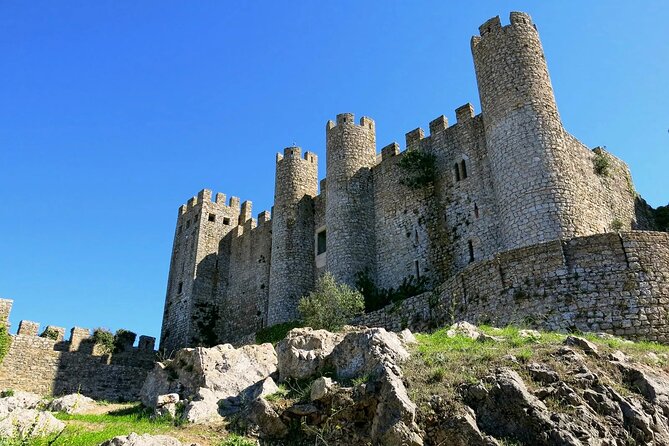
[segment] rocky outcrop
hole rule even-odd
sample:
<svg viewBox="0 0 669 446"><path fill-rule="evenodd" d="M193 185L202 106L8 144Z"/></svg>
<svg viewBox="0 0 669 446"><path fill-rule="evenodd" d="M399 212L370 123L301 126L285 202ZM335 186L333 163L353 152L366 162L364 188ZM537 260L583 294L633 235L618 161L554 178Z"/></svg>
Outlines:
<svg viewBox="0 0 669 446"><path fill-rule="evenodd" d="M334 348L341 340L343 335L322 330L315 330L307 328L298 328L290 330L285 338L277 344L278 367L280 378L284 380L289 379L305 379L318 374L331 367L330 356Z"/></svg>
<svg viewBox="0 0 669 446"><path fill-rule="evenodd" d="M157 363L153 371L149 373L140 394L142 403L151 408L164 408L166 404L174 404L181 400L184 405L184 416L190 422L199 423L218 419L224 414L220 412L221 406L229 407L234 405L234 400L240 398L249 400L261 394L276 391L276 386L269 377L277 372L277 355L271 344L247 345L236 349L228 344L207 348L183 349L177 352L173 359L162 363ZM175 402L176 396L166 397L171 394L176 394L179 399ZM172 412L172 407L168 407L168 411Z"/></svg>
<svg viewBox="0 0 669 446"><path fill-rule="evenodd" d="M3 418L13 411L19 409L35 409L44 404L44 399L38 395L32 393L19 391L14 391L11 396L0 398L0 418Z"/></svg>
<svg viewBox="0 0 669 446"><path fill-rule="evenodd" d="M64 412L70 414L78 414L85 413L96 407L96 403L95 400L80 394L72 394L57 398L50 402L48 406L48 409L53 412Z"/></svg>
<svg viewBox="0 0 669 446"><path fill-rule="evenodd" d="M20 408L14 410L0 421L0 438L12 438L27 439L37 437L46 436L59 433L65 428L65 424L61 421L55 418L51 413L34 409L24 409Z"/></svg>

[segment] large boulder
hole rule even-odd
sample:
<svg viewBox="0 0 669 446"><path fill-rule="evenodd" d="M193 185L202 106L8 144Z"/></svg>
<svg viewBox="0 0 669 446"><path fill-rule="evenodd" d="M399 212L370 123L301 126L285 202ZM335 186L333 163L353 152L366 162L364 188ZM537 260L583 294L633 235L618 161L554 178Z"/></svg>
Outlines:
<svg viewBox="0 0 669 446"><path fill-rule="evenodd" d="M329 360L330 355L335 347L341 340L344 335L323 330L316 330L307 327L290 330L285 338L277 344L278 368L281 380L292 379L305 379L318 374L330 367Z"/></svg>
<svg viewBox="0 0 669 446"><path fill-rule="evenodd" d="M37 437L46 436L59 433L65 428L65 424L61 421L55 418L51 413L34 409L24 409L20 408L12 411L10 414L0 421L0 438L16 438L27 439Z"/></svg>
<svg viewBox="0 0 669 446"><path fill-rule="evenodd" d="M393 371L396 375L402 376L398 364L408 359L410 355L397 335L382 328L368 328L347 333L332 351L331 360L336 372L337 377L341 379L347 379L369 375L382 375L384 370L388 369Z"/></svg>
<svg viewBox="0 0 669 446"><path fill-rule="evenodd" d="M95 408L96 404L95 400L80 394L72 394L57 398L50 402L48 406L48 409L53 412L64 412L70 414L79 414L86 413Z"/></svg>
<svg viewBox="0 0 669 446"><path fill-rule="evenodd" d="M44 401L42 397L32 393L20 391L14 391L11 396L0 398L0 418L3 418L13 411L19 409L35 409L42 405Z"/></svg>
<svg viewBox="0 0 669 446"><path fill-rule="evenodd" d="M176 393L185 404L185 416L187 420L195 423L211 421L220 417L219 409L221 401L239 397L254 398L266 388L274 388L265 381L277 371L277 355L271 344L247 345L236 349L227 343L210 348L192 348L179 350L173 359L162 363L157 363L153 371L148 374L140 394L141 402L150 408L157 408L161 399L164 395Z"/></svg>

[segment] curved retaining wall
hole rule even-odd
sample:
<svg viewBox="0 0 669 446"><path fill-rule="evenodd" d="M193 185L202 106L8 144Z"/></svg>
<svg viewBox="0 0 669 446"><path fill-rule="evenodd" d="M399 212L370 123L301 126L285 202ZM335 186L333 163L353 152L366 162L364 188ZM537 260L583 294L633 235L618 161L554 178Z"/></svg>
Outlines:
<svg viewBox="0 0 669 446"><path fill-rule="evenodd" d="M510 324L524 324L551 330L601 331L632 339L640 339L669 343L669 233L634 231L633 232L600 234L560 241L558 240L504 252L492 259L475 263L445 282L435 291L410 298L397 305L392 305L357 319L356 323L397 330L408 327L417 330L442 326L458 320L502 326Z"/></svg>

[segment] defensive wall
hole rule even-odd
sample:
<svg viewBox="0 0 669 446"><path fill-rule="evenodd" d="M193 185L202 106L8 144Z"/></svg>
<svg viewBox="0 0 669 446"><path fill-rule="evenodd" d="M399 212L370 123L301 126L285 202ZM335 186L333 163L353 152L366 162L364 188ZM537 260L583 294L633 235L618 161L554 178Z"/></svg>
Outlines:
<svg viewBox="0 0 669 446"><path fill-rule="evenodd" d="M55 339L40 336L40 323L22 320L19 324L17 333L11 336L11 346L0 367L0 389L12 389L32 392L42 395L60 395L78 392L89 397L111 401L136 401L147 373L153 366L156 354L154 350L155 338L140 335L138 347L134 347L130 342L122 347L123 351L112 354L102 354L91 341L90 329L75 327L71 329L69 340L64 340L65 328L48 325L44 331L54 333ZM7 324L13 300L0 299L0 320Z"/></svg>
<svg viewBox="0 0 669 446"><path fill-rule="evenodd" d="M599 234L560 241L558 240L503 252L490 259L474 263L449 279L434 291L418 295L356 319L355 324L384 327L391 330L407 328L418 330L440 327L455 321L466 320L473 323L500 326L511 324L522 324L550 330L604 332L631 339L648 340L669 343L669 233L642 231Z"/></svg>

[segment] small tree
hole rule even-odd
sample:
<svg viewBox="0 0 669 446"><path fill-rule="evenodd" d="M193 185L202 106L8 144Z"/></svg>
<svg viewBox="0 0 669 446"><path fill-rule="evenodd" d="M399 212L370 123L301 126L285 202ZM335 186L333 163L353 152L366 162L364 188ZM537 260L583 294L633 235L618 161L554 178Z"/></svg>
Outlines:
<svg viewBox="0 0 669 446"><path fill-rule="evenodd" d="M317 282L315 290L299 301L298 309L306 325L316 329L323 329L334 331L340 329L353 318L363 313L364 309L364 299L361 293L345 284L337 282L333 275L326 272Z"/></svg>

